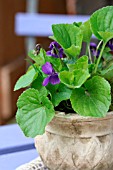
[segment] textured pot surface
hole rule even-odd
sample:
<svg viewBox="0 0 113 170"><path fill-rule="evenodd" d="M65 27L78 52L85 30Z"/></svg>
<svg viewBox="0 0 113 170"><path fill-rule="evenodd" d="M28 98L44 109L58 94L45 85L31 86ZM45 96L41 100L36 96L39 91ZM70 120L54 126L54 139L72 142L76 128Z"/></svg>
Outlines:
<svg viewBox="0 0 113 170"><path fill-rule="evenodd" d="M37 136L35 139L35 145L42 159L47 167L51 170L113 170L113 112L111 112L104 118L96 118L84 117L74 114L69 115L57 114L54 119L50 122L46 128L45 134L41 136Z"/></svg>

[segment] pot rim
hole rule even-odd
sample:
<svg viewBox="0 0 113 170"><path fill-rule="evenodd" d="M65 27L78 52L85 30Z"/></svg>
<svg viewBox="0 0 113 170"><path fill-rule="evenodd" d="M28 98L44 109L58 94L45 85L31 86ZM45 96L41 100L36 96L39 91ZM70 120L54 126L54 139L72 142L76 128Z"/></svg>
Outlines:
<svg viewBox="0 0 113 170"><path fill-rule="evenodd" d="M104 117L99 117L101 118L97 117L93 117L87 116L87 117L72 113L66 114L64 113L66 112L63 112L57 111L55 115L54 120L56 120L55 123L57 120L57 123L59 119L60 122L67 122L67 123L71 122L75 123L74 122L78 123L81 122L94 122L108 120L113 119L113 111L108 112L106 116Z"/></svg>

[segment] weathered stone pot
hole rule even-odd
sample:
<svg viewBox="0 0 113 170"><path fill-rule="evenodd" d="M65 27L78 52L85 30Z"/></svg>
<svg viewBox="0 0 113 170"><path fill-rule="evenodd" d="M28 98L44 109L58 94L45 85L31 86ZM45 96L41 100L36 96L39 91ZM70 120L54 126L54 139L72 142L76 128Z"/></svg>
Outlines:
<svg viewBox="0 0 113 170"><path fill-rule="evenodd" d="M50 122L46 128L45 134L41 136L37 136L35 139L35 144L38 151L45 165L51 170L113 170L113 112L111 112L104 118L98 118L82 117L76 114L68 115L57 114L51 122Z"/></svg>

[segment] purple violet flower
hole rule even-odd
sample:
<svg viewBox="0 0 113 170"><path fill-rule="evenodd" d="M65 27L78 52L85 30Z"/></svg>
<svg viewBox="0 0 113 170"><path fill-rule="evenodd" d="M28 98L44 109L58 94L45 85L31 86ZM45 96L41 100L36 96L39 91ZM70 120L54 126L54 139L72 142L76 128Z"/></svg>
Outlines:
<svg viewBox="0 0 113 170"><path fill-rule="evenodd" d="M109 42L107 44L107 45L110 49L111 50L110 53L113 54L113 39L109 40Z"/></svg>
<svg viewBox="0 0 113 170"><path fill-rule="evenodd" d="M53 85L59 84L60 82L60 80L58 76L58 73L56 72L55 71L52 67L52 65L48 62L46 62L42 67L42 71L49 76L45 78L43 82L43 86L47 86L49 82L50 83Z"/></svg>
<svg viewBox="0 0 113 170"><path fill-rule="evenodd" d="M48 50L46 54L49 56L51 56L57 58L63 58L63 48L61 48L61 46L55 41L51 42L51 43L49 47L50 50L49 51Z"/></svg>
<svg viewBox="0 0 113 170"><path fill-rule="evenodd" d="M90 49L93 55L94 56L98 58L100 53L100 50L97 50L97 45L95 43L91 42L90 45Z"/></svg>

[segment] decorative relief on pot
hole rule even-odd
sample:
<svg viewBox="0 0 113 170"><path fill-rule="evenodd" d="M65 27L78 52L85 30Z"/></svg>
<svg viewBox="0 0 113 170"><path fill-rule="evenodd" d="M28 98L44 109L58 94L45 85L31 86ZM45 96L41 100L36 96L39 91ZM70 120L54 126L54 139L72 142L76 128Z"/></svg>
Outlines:
<svg viewBox="0 0 113 170"><path fill-rule="evenodd" d="M77 126L75 129L75 133L74 134L72 133L66 136L67 132L68 133L67 129L69 129L69 134L70 132L70 128L73 133L73 126L72 122L76 120L76 123L74 123L74 127L76 124L80 123L80 119L76 117L76 115L72 118L74 119L66 120L66 121L68 128L66 128L65 121L60 121L61 119L59 118L53 119L53 121L47 126L45 134L42 136L37 136L35 139L35 144L42 159L47 167L51 170L113 170L113 133L111 133L111 131L113 132L113 126L112 128L113 120L113 115L112 115L106 119L104 118L99 119L95 119L91 118L93 120L92 121L88 118L84 120L81 122L83 126L82 127L87 130L86 135L84 131L84 136L81 137L81 132L80 135L76 134L78 130L82 130L81 128L77 130ZM94 125L97 133L91 134L91 130L88 126L88 122L89 122L89 126ZM100 130L101 125L101 123L103 127L103 131L101 131L102 135L97 131ZM106 124L110 126L106 130ZM88 131L89 131L90 136L87 137ZM55 126L59 129L56 132ZM108 134L108 130L109 128L109 132Z"/></svg>

